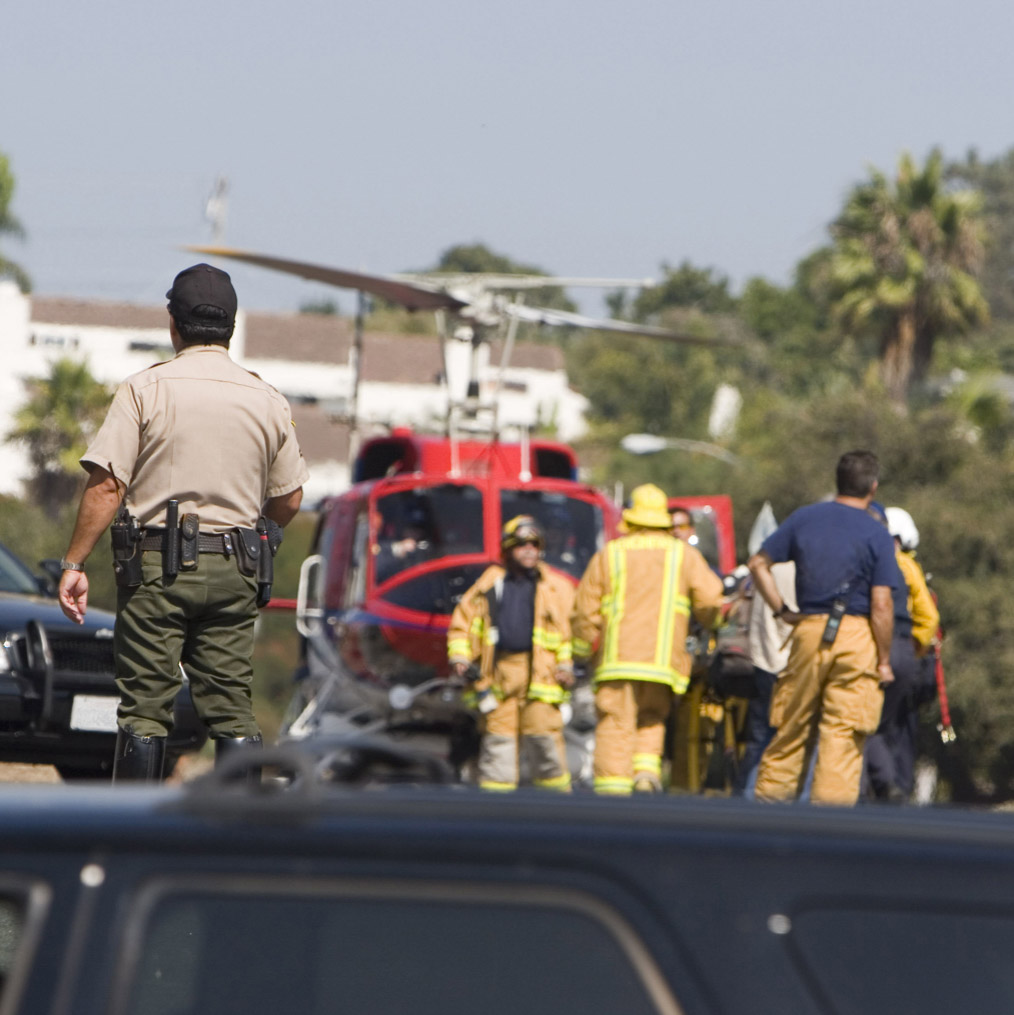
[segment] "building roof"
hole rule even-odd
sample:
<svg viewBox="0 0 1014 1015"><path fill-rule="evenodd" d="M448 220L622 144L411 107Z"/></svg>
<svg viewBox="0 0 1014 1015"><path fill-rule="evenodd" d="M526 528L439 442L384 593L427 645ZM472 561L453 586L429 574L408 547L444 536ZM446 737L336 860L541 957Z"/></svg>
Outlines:
<svg viewBox="0 0 1014 1015"><path fill-rule="evenodd" d="M353 325L350 319L334 315L303 313L275 313L250 311L246 313L244 356L249 359L285 359L291 361L346 364L353 339ZM417 383L436 380L443 368L439 344L435 337L399 333L367 332L364 338L362 378L368 381L394 383ZM142 329L166 328L167 321L165 308L118 302L88 301L74 298L30 296L32 323ZM511 367L553 371L565 369L563 353L559 346L520 342L513 347ZM491 344L490 362L497 365L503 352L503 342L496 341Z"/></svg>
<svg viewBox="0 0 1014 1015"><path fill-rule="evenodd" d="M167 313L165 307L154 307L118 302L103 302L60 297L42 297L31 295L31 322L36 323L98 327L139 328L168 328Z"/></svg>

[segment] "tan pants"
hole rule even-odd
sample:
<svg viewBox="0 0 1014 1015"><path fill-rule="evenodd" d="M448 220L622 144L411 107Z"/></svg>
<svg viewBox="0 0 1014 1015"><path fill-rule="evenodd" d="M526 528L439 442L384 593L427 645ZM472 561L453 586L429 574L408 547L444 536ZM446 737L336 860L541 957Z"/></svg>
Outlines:
<svg viewBox="0 0 1014 1015"><path fill-rule="evenodd" d="M519 744L531 766L533 786L565 792L570 789L570 777L566 760L562 715L558 706L544 702L527 700L530 672L530 653L516 653L499 656L496 661L493 685L502 700L496 708L485 715L485 723L478 765L479 784L484 789L506 791L516 789L519 779Z"/></svg>
<svg viewBox="0 0 1014 1015"><path fill-rule="evenodd" d="M865 740L878 726L883 699L876 670L876 649L868 618L845 615L834 643L827 647L820 641L827 620L826 614L807 617L794 628L788 664L776 683L770 711L770 724L778 729L762 756L755 792L758 800L779 801L795 799L801 792L814 748L817 754L811 797L813 803L852 806L858 797Z"/></svg>
<svg viewBox="0 0 1014 1015"><path fill-rule="evenodd" d="M659 784L666 724L673 701L673 691L667 684L637 680L608 680L598 685L595 696L597 720L594 761L594 784L596 792L612 795L625 795L631 793L635 781L640 777Z"/></svg>

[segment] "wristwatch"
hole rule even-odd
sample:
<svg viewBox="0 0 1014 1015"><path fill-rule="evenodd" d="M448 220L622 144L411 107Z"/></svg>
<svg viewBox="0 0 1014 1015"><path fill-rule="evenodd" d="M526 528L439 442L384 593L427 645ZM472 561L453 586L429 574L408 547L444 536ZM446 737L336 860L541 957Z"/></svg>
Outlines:
<svg viewBox="0 0 1014 1015"><path fill-rule="evenodd" d="M64 557L60 562L61 571L73 571L84 572L84 565L81 563L77 563L69 561Z"/></svg>

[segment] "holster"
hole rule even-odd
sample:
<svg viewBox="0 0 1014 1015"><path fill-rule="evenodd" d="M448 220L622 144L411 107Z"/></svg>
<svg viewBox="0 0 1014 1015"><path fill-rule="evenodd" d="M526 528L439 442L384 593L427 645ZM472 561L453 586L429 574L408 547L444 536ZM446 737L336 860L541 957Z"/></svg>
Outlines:
<svg viewBox="0 0 1014 1015"><path fill-rule="evenodd" d="M180 524L180 548L179 567L181 571L192 571L197 570L199 561L199 515L195 513L185 513Z"/></svg>
<svg viewBox="0 0 1014 1015"><path fill-rule="evenodd" d="M233 529L234 537L234 546L236 553L238 570L245 576L252 577L256 575L261 551L260 536L256 529L250 529L237 527Z"/></svg>
<svg viewBox="0 0 1014 1015"><path fill-rule="evenodd" d="M257 564L258 586L256 604L259 608L265 606L271 600L273 581L273 559L282 541L283 531L281 527L271 519L262 516L257 519L256 528L260 546L260 552Z"/></svg>
<svg viewBox="0 0 1014 1015"><path fill-rule="evenodd" d="M115 582L118 587L133 588L141 585L143 581L141 540L143 533L136 518L129 514L125 507L121 506L110 528Z"/></svg>

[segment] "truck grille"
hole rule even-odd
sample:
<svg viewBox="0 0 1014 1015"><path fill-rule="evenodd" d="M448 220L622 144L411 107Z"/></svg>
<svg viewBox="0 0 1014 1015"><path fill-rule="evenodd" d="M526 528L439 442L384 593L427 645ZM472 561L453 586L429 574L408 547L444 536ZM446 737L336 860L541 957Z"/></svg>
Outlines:
<svg viewBox="0 0 1014 1015"><path fill-rule="evenodd" d="M86 633L71 633L63 634L47 632L53 657L53 664L55 673L102 674L112 676L115 671L113 651L113 642L111 638L98 638ZM28 656L26 638L20 634L8 637L13 666L24 674L28 669Z"/></svg>
<svg viewBox="0 0 1014 1015"><path fill-rule="evenodd" d="M97 638L84 635L68 635L64 636L50 634L50 642L56 671L112 674L114 670L113 642L111 638Z"/></svg>

